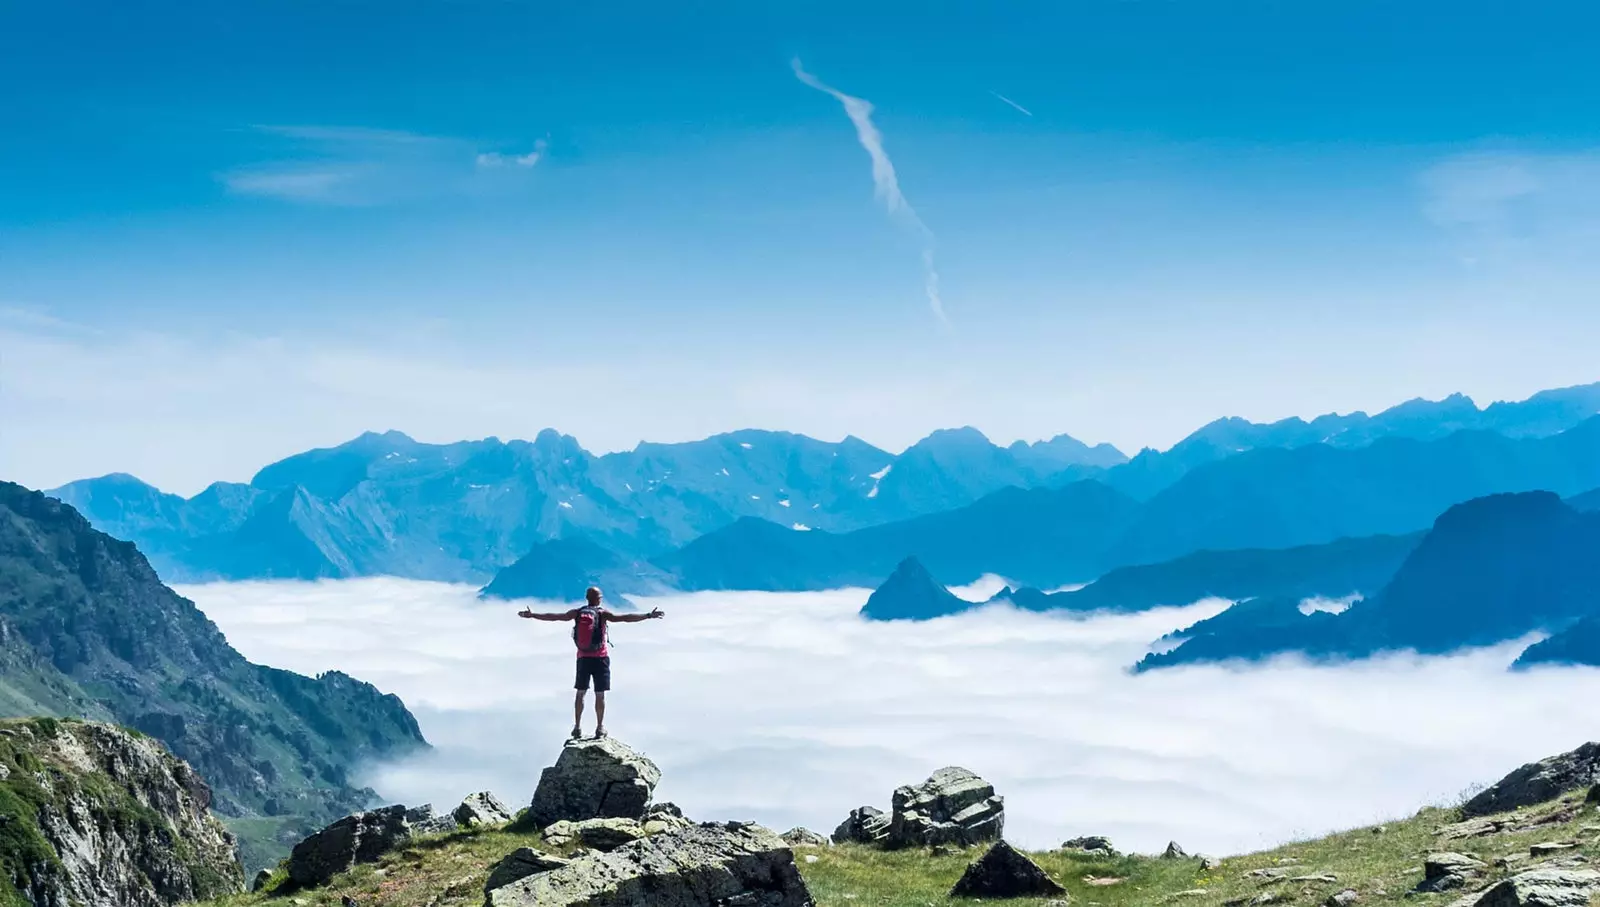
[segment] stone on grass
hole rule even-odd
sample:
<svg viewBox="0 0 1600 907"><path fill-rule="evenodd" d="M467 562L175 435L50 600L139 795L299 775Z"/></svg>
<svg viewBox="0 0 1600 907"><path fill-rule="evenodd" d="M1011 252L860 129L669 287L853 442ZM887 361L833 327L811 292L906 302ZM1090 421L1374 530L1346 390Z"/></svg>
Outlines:
<svg viewBox="0 0 1600 907"><path fill-rule="evenodd" d="M1529 849L1529 855L1533 857L1548 856L1575 849L1576 844L1561 842L1532 843Z"/></svg>
<svg viewBox="0 0 1600 907"><path fill-rule="evenodd" d="M542 828L561 820L578 821L597 818L643 818L660 775L658 767L644 755L613 738L568 740L555 765L544 769L526 818L531 826Z"/></svg>
<svg viewBox="0 0 1600 907"><path fill-rule="evenodd" d="M997 795L992 785L967 769L956 767L947 767L937 771L921 784L900 787L893 793L891 815L883 840L886 847L895 848L952 844L969 845L999 840L1003 832L1004 814L1003 798Z"/></svg>
<svg viewBox="0 0 1600 907"><path fill-rule="evenodd" d="M1590 870L1569 870L1547 869L1528 871L1499 882L1484 892L1476 902L1476 907L1588 907L1591 897L1600 890L1600 873Z"/></svg>
<svg viewBox="0 0 1600 907"><path fill-rule="evenodd" d="M849 815L834 831L831 839L836 843L858 843L869 844L880 840L886 832L889 818L883 811L871 806L862 806L851 811Z"/></svg>
<svg viewBox="0 0 1600 907"><path fill-rule="evenodd" d="M1426 855L1423 866L1424 878L1414 889L1420 892L1438 892L1462 888L1475 879L1479 878L1488 867L1485 863L1468 855L1452 852L1441 852Z"/></svg>
<svg viewBox="0 0 1600 907"><path fill-rule="evenodd" d="M1115 855L1115 850L1111 841L1107 837L1095 835L1075 838L1063 842L1061 849L1066 850L1079 851L1096 854Z"/></svg>
<svg viewBox="0 0 1600 907"><path fill-rule="evenodd" d="M1522 766L1469 800L1462 807L1462 815L1469 818L1510 811L1517 808L1552 801L1568 791L1594 787L1600 780L1600 743L1589 742L1572 751Z"/></svg>
<svg viewBox="0 0 1600 907"><path fill-rule="evenodd" d="M1166 849L1160 856L1165 859L1185 859L1189 855L1174 841L1170 841Z"/></svg>
<svg viewBox="0 0 1600 907"><path fill-rule="evenodd" d="M805 847L820 847L829 845L829 838L803 827L795 827L779 835L783 840L792 846Z"/></svg>
<svg viewBox="0 0 1600 907"><path fill-rule="evenodd" d="M271 880L273 874L271 870L261 868L255 876L251 884L250 892L260 892Z"/></svg>
<svg viewBox="0 0 1600 907"><path fill-rule="evenodd" d="M1324 903L1326 907L1350 907L1360 900L1360 895L1355 889L1345 889L1329 896Z"/></svg>
<svg viewBox="0 0 1600 907"><path fill-rule="evenodd" d="M795 864L793 851L774 832L746 822L685 827L634 841L610 853L584 856L560 868L534 874L489 891L486 907L745 907L812 907L812 898Z"/></svg>
<svg viewBox="0 0 1600 907"><path fill-rule="evenodd" d="M1032 860L1002 840L995 843L982 857L970 864L950 892L950 897L999 898L1057 896L1065 893L1065 889L1049 876Z"/></svg>
<svg viewBox="0 0 1600 907"><path fill-rule="evenodd" d="M529 847L520 847L493 865L484 887L485 896L491 891L531 875L552 870L567 865L568 860L550 855Z"/></svg>
<svg viewBox="0 0 1600 907"><path fill-rule="evenodd" d="M508 807L491 792L485 791L469 795L452 811L452 816L458 825L464 828L501 824L511 821L513 817Z"/></svg>
<svg viewBox="0 0 1600 907"><path fill-rule="evenodd" d="M406 807L396 805L344 817L298 843L292 850L287 866L289 879L297 886L306 887L322 884L337 874L347 871L359 863L375 862L380 856L410 839L412 831L406 817Z"/></svg>

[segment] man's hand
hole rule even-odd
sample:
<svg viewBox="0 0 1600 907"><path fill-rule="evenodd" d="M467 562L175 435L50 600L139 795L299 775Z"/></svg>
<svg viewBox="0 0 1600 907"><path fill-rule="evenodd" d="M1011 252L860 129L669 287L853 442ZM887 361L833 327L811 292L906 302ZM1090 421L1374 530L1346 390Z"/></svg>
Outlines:
<svg viewBox="0 0 1600 907"><path fill-rule="evenodd" d="M518 616L522 618L531 618L534 616L533 612L529 609L524 608L522 611L518 612Z"/></svg>
<svg viewBox="0 0 1600 907"><path fill-rule="evenodd" d="M664 617L664 612L660 608L656 608L649 612L648 616L653 619L658 619Z"/></svg>

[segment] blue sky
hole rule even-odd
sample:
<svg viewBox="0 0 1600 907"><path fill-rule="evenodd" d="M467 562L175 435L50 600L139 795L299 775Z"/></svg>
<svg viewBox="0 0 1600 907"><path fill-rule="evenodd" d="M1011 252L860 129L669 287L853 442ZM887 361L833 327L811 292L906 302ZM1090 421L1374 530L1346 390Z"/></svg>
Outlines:
<svg viewBox="0 0 1600 907"><path fill-rule="evenodd" d="M941 425L974 424L1001 441L1067 432L1124 446L1164 445L1217 415L1263 418L1380 406L1462 390L1484 401L1600 378L1595 242L1600 232L1600 72L1591 43L1600 14L1579 3L1137 2L862 4L704 3L669 11L659 4L398 3L0 4L0 475L41 486L119 468L187 492L302 448L392 426L428 439L526 436L550 424L601 450L749 426L862 437L894 449ZM895 181L878 172L841 98L863 100Z"/></svg>

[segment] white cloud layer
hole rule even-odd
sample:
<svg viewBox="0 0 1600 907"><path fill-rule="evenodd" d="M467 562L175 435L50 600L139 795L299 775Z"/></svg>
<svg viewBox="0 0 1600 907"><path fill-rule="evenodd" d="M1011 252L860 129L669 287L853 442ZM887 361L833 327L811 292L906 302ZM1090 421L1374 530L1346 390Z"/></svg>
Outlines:
<svg viewBox="0 0 1600 907"><path fill-rule="evenodd" d="M1041 848L1080 834L1108 834L1123 849L1154 851L1173 838L1192 851L1228 853L1403 815L1585 740L1574 706L1600 697L1600 671L1568 670L1507 674L1514 646L1431 660L1396 658L1343 668L1314 668L1287 661L1257 670L1188 669L1135 677L1123 670L1152 638L1214 612L1216 603L1130 616L1070 619L995 609L922 624L867 624L855 617L866 590L808 594L701 594L652 601L669 612L665 621L616 628L610 727L618 737L645 750L664 770L658 797L679 802L693 818L751 818L779 828L799 824L829 832L849 809L867 802L887 808L890 791L947 764L962 764L992 780L1007 798L1008 837ZM380 579L310 584L245 583L184 588L249 658L301 671L346 670L406 699L436 748L430 755L372 769L367 780L395 801L447 804L485 787L520 805L530 797L540 768L554 760L570 722L572 653L565 627L517 620L514 605L479 603L467 587Z"/></svg>

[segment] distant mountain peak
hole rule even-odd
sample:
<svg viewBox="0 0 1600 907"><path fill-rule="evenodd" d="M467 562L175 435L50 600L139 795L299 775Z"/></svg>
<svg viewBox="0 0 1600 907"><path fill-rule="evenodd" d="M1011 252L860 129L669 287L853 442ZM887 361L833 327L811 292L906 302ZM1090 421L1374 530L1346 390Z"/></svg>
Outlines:
<svg viewBox="0 0 1600 907"><path fill-rule="evenodd" d="M860 613L873 620L926 619L960 612L971 608L973 604L956 596L936 580L917 557L911 556L902 560L891 575L873 592Z"/></svg>

